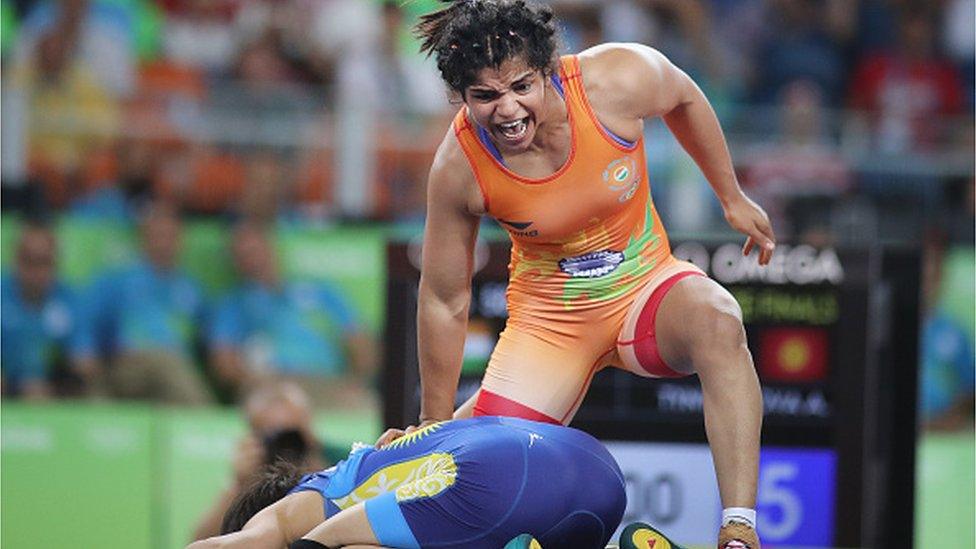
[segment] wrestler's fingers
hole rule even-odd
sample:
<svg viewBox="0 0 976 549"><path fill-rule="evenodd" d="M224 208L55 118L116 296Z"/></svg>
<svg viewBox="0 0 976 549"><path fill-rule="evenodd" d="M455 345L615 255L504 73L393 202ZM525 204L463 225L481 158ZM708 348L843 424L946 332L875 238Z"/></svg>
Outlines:
<svg viewBox="0 0 976 549"><path fill-rule="evenodd" d="M408 433L402 429L390 428L385 431L378 439L375 446L378 449L383 447Z"/></svg>
<svg viewBox="0 0 976 549"><path fill-rule="evenodd" d="M775 249L775 241L763 232L764 227L759 223L755 223L749 234L750 239L753 245L759 245L759 256L758 260L760 265L766 265L769 261ZM771 231L767 225L764 229Z"/></svg>
<svg viewBox="0 0 976 549"><path fill-rule="evenodd" d="M753 238L754 242L760 246L762 250L772 252L775 248L775 242L773 237L771 237L771 228L766 224L756 222L748 235Z"/></svg>
<svg viewBox="0 0 976 549"><path fill-rule="evenodd" d="M765 262L768 262L772 256L776 246L776 240L775 235L771 226L764 218L755 224L756 229L761 237L759 241L765 256Z"/></svg>
<svg viewBox="0 0 976 549"><path fill-rule="evenodd" d="M773 229L771 224L766 216L764 216L760 221L755 224L757 228L773 245L775 248L776 238L775 233Z"/></svg>
<svg viewBox="0 0 976 549"><path fill-rule="evenodd" d="M742 251L743 256L748 256L754 247L755 246L755 242L752 236L748 236L744 245Z"/></svg>

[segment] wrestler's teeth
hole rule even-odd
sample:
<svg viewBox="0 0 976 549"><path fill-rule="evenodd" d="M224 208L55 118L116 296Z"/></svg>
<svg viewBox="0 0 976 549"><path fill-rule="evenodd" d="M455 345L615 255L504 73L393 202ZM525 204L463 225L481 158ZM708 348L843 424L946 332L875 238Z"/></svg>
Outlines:
<svg viewBox="0 0 976 549"><path fill-rule="evenodd" d="M513 139L521 138L525 133L527 129L527 118L518 120L497 125L505 137Z"/></svg>

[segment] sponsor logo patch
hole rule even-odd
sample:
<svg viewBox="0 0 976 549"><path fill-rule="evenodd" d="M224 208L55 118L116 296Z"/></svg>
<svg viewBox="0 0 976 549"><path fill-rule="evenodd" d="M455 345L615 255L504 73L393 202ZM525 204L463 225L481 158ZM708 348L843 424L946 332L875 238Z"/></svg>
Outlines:
<svg viewBox="0 0 976 549"><path fill-rule="evenodd" d="M502 219L497 220L511 229L513 236L532 237L538 236L538 231L534 229L532 230L526 230L535 222L529 221L510 221Z"/></svg>
<svg viewBox="0 0 976 549"><path fill-rule="evenodd" d="M498 221L516 230L525 230L534 223L530 221L510 221L502 219L498 219Z"/></svg>
<svg viewBox="0 0 976 549"><path fill-rule="evenodd" d="M604 276L614 271L626 259L621 251L604 250L570 258L561 259L558 263L560 270L574 278L596 278Z"/></svg>

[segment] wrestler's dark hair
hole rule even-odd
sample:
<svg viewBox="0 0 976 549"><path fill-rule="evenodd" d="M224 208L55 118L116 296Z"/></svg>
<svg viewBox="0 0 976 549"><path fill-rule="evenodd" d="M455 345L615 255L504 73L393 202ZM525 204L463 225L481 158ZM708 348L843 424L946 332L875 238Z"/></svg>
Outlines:
<svg viewBox="0 0 976 549"><path fill-rule="evenodd" d="M462 94L475 80L478 72L486 68L497 68L507 59L521 56L531 68L550 74L555 71L558 42L552 10L548 7L530 4L522 0L440 0L450 6L423 16L413 30L422 43L420 52L434 56L443 79L452 90Z"/></svg>
<svg viewBox="0 0 976 549"><path fill-rule="evenodd" d="M301 480L303 473L294 465L284 460L280 460L275 463L266 467L260 472L259 476L244 488L233 501L224 515L220 530L221 535L238 531L259 511L281 499Z"/></svg>

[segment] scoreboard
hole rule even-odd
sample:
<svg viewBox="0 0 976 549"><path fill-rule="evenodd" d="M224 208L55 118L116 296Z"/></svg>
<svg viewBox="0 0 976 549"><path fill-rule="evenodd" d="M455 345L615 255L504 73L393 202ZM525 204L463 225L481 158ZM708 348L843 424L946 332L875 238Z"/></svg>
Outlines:
<svg viewBox="0 0 976 549"><path fill-rule="evenodd" d="M768 545L815 546L883 546L913 539L915 422L920 273L919 253L913 249L890 247L852 249L780 244L769 266L760 267L755 256L742 257L740 243L702 243L674 241L673 254L696 264L730 291L741 305L749 344L763 389L764 421L757 508L761 538ZM624 522L644 519L685 544L712 544L721 509L703 422L701 389L696 377L649 380L609 367L596 375L572 426L586 430L604 442L620 464L627 480L628 504ZM385 374L383 378L384 420L389 425L404 425L417 421L420 394L416 342L416 311L420 242L389 244ZM505 300L509 243L479 243L458 405L475 392L506 317Z"/></svg>

